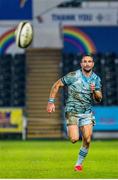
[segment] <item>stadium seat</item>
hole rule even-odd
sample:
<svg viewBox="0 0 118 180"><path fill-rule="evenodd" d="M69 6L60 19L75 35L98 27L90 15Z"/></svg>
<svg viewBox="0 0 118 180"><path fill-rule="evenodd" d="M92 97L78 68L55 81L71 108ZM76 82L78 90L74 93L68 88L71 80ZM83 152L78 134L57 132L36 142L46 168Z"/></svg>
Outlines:
<svg viewBox="0 0 118 180"><path fill-rule="evenodd" d="M4 55L0 56L0 107L11 107L15 106L16 107L20 106L20 107L25 105L25 90L26 76L26 72L25 55L23 54L17 54L13 57L12 55L8 54L6 55Z"/></svg>

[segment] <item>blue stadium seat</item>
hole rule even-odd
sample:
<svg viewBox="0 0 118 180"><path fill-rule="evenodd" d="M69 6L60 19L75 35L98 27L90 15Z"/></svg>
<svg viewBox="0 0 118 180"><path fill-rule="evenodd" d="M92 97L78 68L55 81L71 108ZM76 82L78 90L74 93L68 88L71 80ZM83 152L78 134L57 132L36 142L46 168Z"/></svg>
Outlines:
<svg viewBox="0 0 118 180"><path fill-rule="evenodd" d="M8 54L6 55L4 55L0 56L0 107L20 107L25 105L25 92L26 74L26 70L25 55L21 54L17 54L13 57L12 55Z"/></svg>

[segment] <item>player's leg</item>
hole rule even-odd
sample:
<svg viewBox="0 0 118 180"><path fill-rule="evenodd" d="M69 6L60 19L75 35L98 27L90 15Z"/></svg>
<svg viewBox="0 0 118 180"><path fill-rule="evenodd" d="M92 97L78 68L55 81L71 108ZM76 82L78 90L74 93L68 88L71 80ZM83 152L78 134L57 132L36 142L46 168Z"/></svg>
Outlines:
<svg viewBox="0 0 118 180"><path fill-rule="evenodd" d="M87 148L88 149L90 145L92 134L93 124L88 124L90 125L87 125L80 127L80 129L82 133L82 137L83 147Z"/></svg>
<svg viewBox="0 0 118 180"><path fill-rule="evenodd" d="M78 116L77 118L74 114L68 113L66 113L66 117L67 129L68 136L72 143L74 143L78 141L79 139L79 135L78 120Z"/></svg>
<svg viewBox="0 0 118 180"><path fill-rule="evenodd" d="M77 125L68 125L67 130L69 139L70 139L72 143L74 143L78 141L79 139L79 130Z"/></svg>
<svg viewBox="0 0 118 180"><path fill-rule="evenodd" d="M85 125L80 127L80 128L82 135L82 141L83 143L81 148L80 149L78 159L76 165L76 166L80 165L78 166L82 166L82 164L84 160L88 153L89 147L91 141L92 131L93 124L91 123L92 124Z"/></svg>

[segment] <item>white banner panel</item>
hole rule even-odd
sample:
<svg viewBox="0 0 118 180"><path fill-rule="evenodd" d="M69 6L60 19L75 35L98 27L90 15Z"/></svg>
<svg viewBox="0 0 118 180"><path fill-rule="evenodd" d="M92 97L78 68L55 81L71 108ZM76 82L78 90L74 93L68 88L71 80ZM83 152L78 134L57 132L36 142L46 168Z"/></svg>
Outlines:
<svg viewBox="0 0 118 180"><path fill-rule="evenodd" d="M50 11L47 11L49 12L43 14L42 16L37 14L37 22L41 23L48 24L51 26L52 23L57 24L61 23L65 25L83 25L87 26L87 25L91 26L100 25L117 25L118 14L118 10L115 8L85 8L81 9L77 8L55 8Z"/></svg>
<svg viewBox="0 0 118 180"><path fill-rule="evenodd" d="M45 48L43 47L47 48L45 47L56 48L62 48L63 44L61 35L60 30L58 26L47 26L39 25L37 28L35 25L34 32L34 36L32 46L35 48Z"/></svg>

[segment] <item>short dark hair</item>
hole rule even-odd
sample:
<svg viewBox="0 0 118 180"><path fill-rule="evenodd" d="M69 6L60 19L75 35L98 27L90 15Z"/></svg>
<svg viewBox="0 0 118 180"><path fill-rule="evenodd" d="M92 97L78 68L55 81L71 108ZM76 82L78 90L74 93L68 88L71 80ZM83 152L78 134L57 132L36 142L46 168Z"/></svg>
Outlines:
<svg viewBox="0 0 118 180"><path fill-rule="evenodd" d="M88 56L92 58L93 60L94 58L92 54L82 54L82 58L86 56Z"/></svg>
<svg viewBox="0 0 118 180"><path fill-rule="evenodd" d="M82 60L85 56L88 56L92 58L94 62L94 58L92 54L82 54L81 62Z"/></svg>

